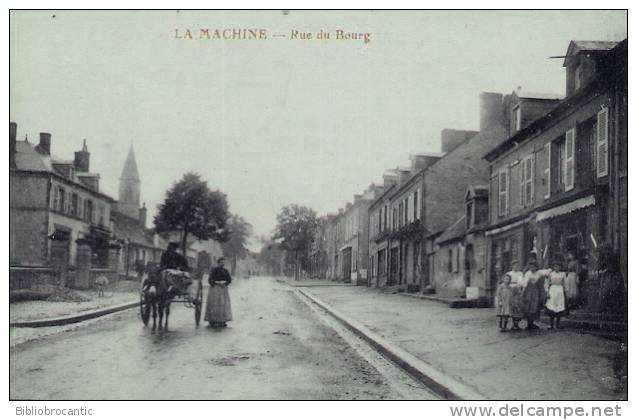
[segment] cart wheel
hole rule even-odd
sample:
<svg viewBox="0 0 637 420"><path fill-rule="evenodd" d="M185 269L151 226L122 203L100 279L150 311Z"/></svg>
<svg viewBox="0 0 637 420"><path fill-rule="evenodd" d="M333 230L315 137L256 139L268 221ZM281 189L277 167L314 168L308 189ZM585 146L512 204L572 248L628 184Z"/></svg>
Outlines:
<svg viewBox="0 0 637 420"><path fill-rule="evenodd" d="M202 285L201 281L199 281L197 288L196 297L194 302L195 306L195 320L196 326L199 326L201 317L202 305L203 298Z"/></svg>
<svg viewBox="0 0 637 420"><path fill-rule="evenodd" d="M143 293L141 293L140 296L140 313L143 324L147 326L149 321L151 307L147 299Z"/></svg>

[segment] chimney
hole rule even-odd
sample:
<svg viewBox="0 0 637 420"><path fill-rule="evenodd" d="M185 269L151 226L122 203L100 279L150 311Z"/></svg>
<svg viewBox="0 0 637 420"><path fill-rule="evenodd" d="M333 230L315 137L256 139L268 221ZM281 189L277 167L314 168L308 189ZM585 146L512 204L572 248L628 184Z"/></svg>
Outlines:
<svg viewBox="0 0 637 420"><path fill-rule="evenodd" d="M499 93L489 92L482 92L480 95L480 124L479 129L482 131L489 129L497 125L504 125L505 118L503 104L503 95Z"/></svg>
<svg viewBox="0 0 637 420"><path fill-rule="evenodd" d="M17 143L17 124L14 122L10 122L10 129L9 133L10 145L10 151L9 155L10 159L10 168L16 168L16 159L15 159Z"/></svg>
<svg viewBox="0 0 637 420"><path fill-rule="evenodd" d="M76 171L81 172L89 172L90 154L87 149L86 140L85 138L83 141L83 146L81 151L76 151L75 154L74 164Z"/></svg>
<svg viewBox="0 0 637 420"><path fill-rule="evenodd" d="M354 204L358 202L362 197L363 196L359 194L355 194L354 197Z"/></svg>
<svg viewBox="0 0 637 420"><path fill-rule="evenodd" d="M40 133L40 142L38 146L37 146L39 154L40 153L46 155L50 155L51 149L51 134L49 133Z"/></svg>
<svg viewBox="0 0 637 420"><path fill-rule="evenodd" d="M443 153L448 153L467 141L478 133L477 131L467 130L443 129L441 132L441 148Z"/></svg>
<svg viewBox="0 0 637 420"><path fill-rule="evenodd" d="M396 171L398 174L398 185L402 185L410 178L411 174L411 170L408 168L403 168L399 167Z"/></svg>
<svg viewBox="0 0 637 420"><path fill-rule="evenodd" d="M142 208L139 209L139 221L141 226L145 228L146 227L147 215L147 209L145 205L145 203L144 202Z"/></svg>
<svg viewBox="0 0 637 420"><path fill-rule="evenodd" d="M393 172L385 172L383 175L383 188L385 189L391 186L392 185L396 184L397 180L397 175Z"/></svg>

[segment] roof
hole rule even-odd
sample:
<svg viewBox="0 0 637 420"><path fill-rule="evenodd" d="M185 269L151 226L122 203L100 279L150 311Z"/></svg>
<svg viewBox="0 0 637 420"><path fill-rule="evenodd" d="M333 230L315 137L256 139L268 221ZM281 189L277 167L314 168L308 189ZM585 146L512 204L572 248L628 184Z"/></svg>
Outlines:
<svg viewBox="0 0 637 420"><path fill-rule="evenodd" d="M424 224L427 230L432 235L442 231L464 214L464 204L466 197L467 186L485 183L489 182L489 165L482 160L483 155L507 139L508 131L504 126L496 125L484 130L456 148L424 170L425 193L423 198L427 200L425 208Z"/></svg>
<svg viewBox="0 0 637 420"><path fill-rule="evenodd" d="M16 168L20 170L31 171L37 171L52 172L54 171L51 160L51 156L43 155L37 152L34 145L26 141L16 141Z"/></svg>
<svg viewBox="0 0 637 420"><path fill-rule="evenodd" d="M592 41L578 40L574 40L569 43L563 66L566 67L570 58L574 56L583 51L592 52L599 52L612 50L619 42L615 41Z"/></svg>
<svg viewBox="0 0 637 420"><path fill-rule="evenodd" d="M469 185L467 191L467 198L482 197L488 197L489 195L489 186L487 185Z"/></svg>
<svg viewBox="0 0 637 420"><path fill-rule="evenodd" d="M81 181L80 177L95 176L97 174L75 173L72 180L61 174L52 165L67 164L73 165L73 161L68 161L61 159L54 155L48 155L40 153L36 150L37 145L34 145L26 141L16 141L16 153L15 157L16 165L16 170L30 172L39 172L52 174L84 189L92 193L109 200L114 201L112 197L91 188Z"/></svg>
<svg viewBox="0 0 637 420"><path fill-rule="evenodd" d="M519 90L514 93L520 98L527 99L551 100L560 100L564 98L564 95L552 93L548 93L532 92Z"/></svg>
<svg viewBox="0 0 637 420"><path fill-rule="evenodd" d="M122 213L113 210L111 213L111 220L113 220L113 234L116 239L123 240L128 240L134 244L150 248L160 249L160 246L155 246L153 240L153 235L146 230L137 219L132 218Z"/></svg>
<svg viewBox="0 0 637 420"><path fill-rule="evenodd" d="M139 181L140 179L135 157L133 146L131 145L121 174L120 179L133 180Z"/></svg>
<svg viewBox="0 0 637 420"><path fill-rule="evenodd" d="M414 153L410 154L410 158L415 157L421 156L428 157L442 157L447 153L441 152L416 152L418 153Z"/></svg>
<svg viewBox="0 0 637 420"><path fill-rule="evenodd" d="M465 236L466 230L465 216L464 215L444 231L440 237L438 237L437 242L440 243L448 242L450 241L459 239Z"/></svg>
<svg viewBox="0 0 637 420"><path fill-rule="evenodd" d="M600 88L603 84L608 82L608 75L598 74L590 83L557 103L551 110L490 150L484 157L487 161L492 161L505 152L514 144L519 144L531 138L553 120L563 117L564 113L572 109L582 98L586 98ZM617 46L610 54L617 54L617 58L622 54L627 54L627 50L621 51L621 47L626 47L627 40L613 44ZM571 41L575 43L581 41Z"/></svg>

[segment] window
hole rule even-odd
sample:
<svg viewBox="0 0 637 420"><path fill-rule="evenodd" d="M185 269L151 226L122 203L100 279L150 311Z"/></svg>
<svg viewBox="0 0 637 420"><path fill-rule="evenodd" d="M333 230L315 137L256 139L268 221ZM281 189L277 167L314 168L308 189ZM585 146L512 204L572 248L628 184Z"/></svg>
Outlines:
<svg viewBox="0 0 637 420"><path fill-rule="evenodd" d="M449 273L453 272L453 249L449 247L448 251L447 270Z"/></svg>
<svg viewBox="0 0 637 420"><path fill-rule="evenodd" d="M565 191L573 190L574 184L575 168L574 164L575 150L575 130L574 128L567 131L565 141L565 164L564 162L565 170L565 176L564 181Z"/></svg>
<svg viewBox="0 0 637 420"><path fill-rule="evenodd" d="M409 197L406 197L404 201L404 223L407 224L408 224L409 220Z"/></svg>
<svg viewBox="0 0 637 420"><path fill-rule="evenodd" d="M385 205L384 210L384 217L383 222L384 226L384 230L387 230L388 224L388 217L387 213L388 211L388 207L389 206Z"/></svg>
<svg viewBox="0 0 637 420"><path fill-rule="evenodd" d="M85 212L84 217L86 221L92 223L93 221L93 203L92 201L87 199L85 203Z"/></svg>
<svg viewBox="0 0 637 420"><path fill-rule="evenodd" d="M515 129L515 131L519 131L521 128L521 108L519 104L513 108L513 125Z"/></svg>
<svg viewBox="0 0 637 420"><path fill-rule="evenodd" d="M508 173L508 167L500 170L498 174L498 216L505 216L508 212L508 192L509 188Z"/></svg>
<svg viewBox="0 0 637 420"><path fill-rule="evenodd" d="M403 214L404 216L403 207L403 202L400 202L399 205L398 209L399 215L399 227L402 227L403 223Z"/></svg>
<svg viewBox="0 0 637 420"><path fill-rule="evenodd" d="M472 227L473 225L473 201L469 201L466 206L466 213L465 217L466 221L466 228L468 229Z"/></svg>
<svg viewBox="0 0 637 420"><path fill-rule="evenodd" d="M73 193L71 197L71 214L74 216L78 216L78 195L75 193Z"/></svg>
<svg viewBox="0 0 637 420"><path fill-rule="evenodd" d="M529 155L522 160L520 166L520 204L524 207L533 205L534 191L534 155Z"/></svg>
<svg viewBox="0 0 637 420"><path fill-rule="evenodd" d="M551 192L551 144L550 142L544 145L544 154L546 161L546 168L544 171L544 178L546 186L546 191L544 197L546 199L550 198Z"/></svg>
<svg viewBox="0 0 637 420"><path fill-rule="evenodd" d="M60 187L58 187L59 194L59 198L57 210L61 212L65 212L66 200L66 193L64 189Z"/></svg>
<svg viewBox="0 0 637 420"><path fill-rule="evenodd" d="M413 200L413 216L414 220L417 220L418 218L418 190L414 191Z"/></svg>
<svg viewBox="0 0 637 420"><path fill-rule="evenodd" d="M558 157L558 173L557 182L560 188L563 188L565 183L565 157L566 153L565 148L565 141L562 137L556 144Z"/></svg>
<svg viewBox="0 0 637 420"><path fill-rule="evenodd" d="M59 190L58 188L54 188L53 193L53 199L51 207L54 211L55 210L58 208L59 204Z"/></svg>
<svg viewBox="0 0 637 420"><path fill-rule="evenodd" d="M597 115L597 146L596 150L597 152L597 177L599 178L608 175L608 109L604 107Z"/></svg>
<svg viewBox="0 0 637 420"><path fill-rule="evenodd" d="M105 213L105 209L104 205L99 205L98 210L98 222L100 226L103 226L104 224Z"/></svg>

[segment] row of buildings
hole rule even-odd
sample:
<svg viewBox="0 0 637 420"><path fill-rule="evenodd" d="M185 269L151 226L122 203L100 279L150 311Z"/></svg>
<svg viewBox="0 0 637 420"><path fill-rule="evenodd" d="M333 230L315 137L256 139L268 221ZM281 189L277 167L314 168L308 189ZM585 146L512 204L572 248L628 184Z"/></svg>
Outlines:
<svg viewBox="0 0 637 420"><path fill-rule="evenodd" d="M325 216L311 253L311 275L376 287L388 287L410 292L436 293L444 297L462 297L492 299L501 274L515 267L523 268L532 257L542 265L555 260L565 261L567 253L572 253L590 270L596 269L596 249L603 243L611 245L620 258L623 275L627 277L627 40L620 42L572 41L564 57L566 76L566 96L526 92L519 88L510 94L484 93L480 95L480 122L478 131L445 129L441 133L441 153L412 154L410 164L385 171L381 185L372 184L337 213ZM595 294L595 285L589 283L590 294Z"/></svg>
<svg viewBox="0 0 637 420"><path fill-rule="evenodd" d="M170 236L159 236L147 227L147 211L145 203L140 205L141 183L133 147L129 151L119 181L119 196L117 201L100 190L100 175L90 171L90 154L85 139L80 150L75 152L73 160L62 159L52 153L52 137L50 133L40 133L38 143L31 143L26 136L22 142L17 139L18 125L10 121L9 130L9 148L10 282L11 288L26 288L38 283L58 283L79 287L89 287L97 276L106 276L112 280L135 277L150 263L158 263L162 252L166 249L168 240L177 239ZM222 254L219 244L213 241L193 241L189 245L187 256L192 267L209 264Z"/></svg>

